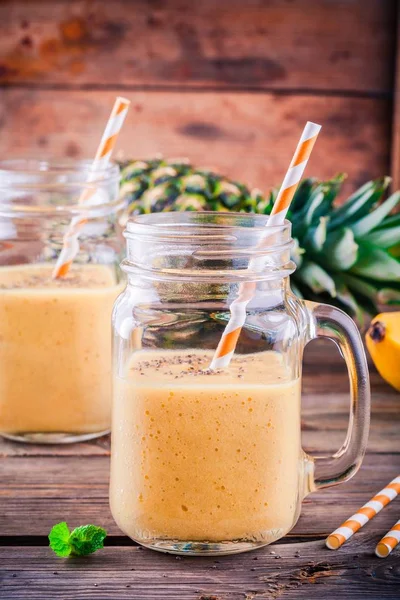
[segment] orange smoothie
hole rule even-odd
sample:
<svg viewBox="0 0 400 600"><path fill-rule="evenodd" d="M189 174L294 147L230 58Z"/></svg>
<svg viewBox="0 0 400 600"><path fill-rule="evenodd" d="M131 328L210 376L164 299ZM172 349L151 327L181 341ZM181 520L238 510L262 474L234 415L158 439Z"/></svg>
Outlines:
<svg viewBox="0 0 400 600"><path fill-rule="evenodd" d="M194 351L190 352L168 351L161 353L140 350L135 352L126 373L116 379L114 392L110 497L112 513L119 527L132 538L149 544L154 539L164 540L211 541L245 540L268 543L280 537L292 528L297 518L301 499L303 456L300 444L300 380L291 378L279 354L274 352L235 356L227 370L214 372L206 371L213 353Z"/></svg>
<svg viewBox="0 0 400 600"><path fill-rule="evenodd" d="M117 283L112 269L102 265L74 265L67 277L59 280L52 280L52 266L46 263L20 266L0 267L0 432L8 434L39 433L92 433L109 429L111 404L111 341L110 322L113 303L121 288Z"/></svg>

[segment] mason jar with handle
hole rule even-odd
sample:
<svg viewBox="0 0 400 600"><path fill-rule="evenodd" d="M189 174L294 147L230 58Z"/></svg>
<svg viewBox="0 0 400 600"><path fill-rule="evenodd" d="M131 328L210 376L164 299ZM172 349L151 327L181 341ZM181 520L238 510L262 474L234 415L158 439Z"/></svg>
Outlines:
<svg viewBox="0 0 400 600"><path fill-rule="evenodd" d="M93 174L90 162L58 160L21 160L0 161L0 435L19 441L42 443L66 443L95 437L109 431L111 414L111 332L110 321L113 303L122 289L118 267L124 249L118 219L125 204L118 198L119 170L118 165L111 165ZM62 248L64 237L74 219L82 223L79 234L79 247L75 240L76 254L67 275L58 278L54 277L54 269ZM87 202L79 202L83 195L91 199Z"/></svg>
<svg viewBox="0 0 400 600"><path fill-rule="evenodd" d="M137 217L126 224L127 256L122 265L129 283L115 304L113 315L114 341L114 384L110 496L112 515L123 532L139 543L156 550L188 554L227 554L253 549L275 541L290 532L299 517L302 499L310 492L346 481L358 471L366 448L369 425L370 400L368 368L359 332L351 318L336 308L299 299L291 292L289 277L296 267L290 259L291 223L265 228L268 217L259 215L190 212L157 214ZM332 457L310 457L301 448L301 381L303 350L308 341L323 336L337 343L346 361L350 380L350 407L348 431L342 448ZM212 357L230 316L230 307L242 284L252 281L254 292L248 304L246 319L229 366L221 369L209 369Z"/></svg>

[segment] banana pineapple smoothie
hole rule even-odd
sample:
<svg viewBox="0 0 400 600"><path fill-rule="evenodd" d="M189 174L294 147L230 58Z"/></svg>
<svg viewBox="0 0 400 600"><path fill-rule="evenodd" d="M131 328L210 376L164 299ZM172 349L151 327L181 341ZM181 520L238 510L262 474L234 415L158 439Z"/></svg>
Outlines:
<svg viewBox="0 0 400 600"><path fill-rule="evenodd" d="M292 380L279 354L274 352L235 356L226 370L213 372L207 370L213 353L194 351L190 352L168 351L161 353L140 350L135 352L124 376L116 379L114 392L110 497L112 513L119 527L131 537L145 543L155 539L165 539L199 541L249 540L267 543L279 538L292 528L298 515L303 455L300 446L300 379Z"/></svg>
<svg viewBox="0 0 400 600"><path fill-rule="evenodd" d="M66 278L52 280L52 264L30 264L29 265L0 267L0 432L7 434L42 433L89 433L107 430L110 425L111 397L111 337L109 324L113 303L121 289L116 280L112 269L103 265L73 265Z"/></svg>

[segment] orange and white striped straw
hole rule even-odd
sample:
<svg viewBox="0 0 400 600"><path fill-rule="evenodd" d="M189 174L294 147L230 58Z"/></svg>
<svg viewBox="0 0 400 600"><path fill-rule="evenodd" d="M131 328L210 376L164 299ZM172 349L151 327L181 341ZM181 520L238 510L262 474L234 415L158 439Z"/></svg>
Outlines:
<svg viewBox="0 0 400 600"><path fill-rule="evenodd" d="M377 514L400 493L400 476L396 476L385 488L380 491L368 502L364 505L353 515L347 520L326 539L326 545L329 549L336 550L354 534Z"/></svg>
<svg viewBox="0 0 400 600"><path fill-rule="evenodd" d="M303 174L314 145L321 128L318 124L307 122L302 134L288 170L285 176L266 226L283 225L289 207ZM248 282L240 285L238 297L232 303L230 307L231 316L215 352L209 368L214 370L228 366L234 353L239 336L246 319L246 308L255 291L255 282ZM249 269L254 266L254 260L250 260ZM259 247L268 242L268 235Z"/></svg>
<svg viewBox="0 0 400 600"><path fill-rule="evenodd" d="M109 164L113 149L129 108L130 101L121 97L117 97L99 145L87 179L88 183L96 181L96 176L98 172L106 168ZM79 250L79 243L78 239L79 233L88 220L78 216L73 218L64 236L62 249L53 272L53 278L60 278L67 274L72 263ZM78 203L83 204L87 202L97 192L95 187L92 189L85 189L79 198Z"/></svg>
<svg viewBox="0 0 400 600"><path fill-rule="evenodd" d="M392 551L400 542L400 520L398 520L393 527L380 541L376 546L375 553L378 557L383 558L387 557Z"/></svg>

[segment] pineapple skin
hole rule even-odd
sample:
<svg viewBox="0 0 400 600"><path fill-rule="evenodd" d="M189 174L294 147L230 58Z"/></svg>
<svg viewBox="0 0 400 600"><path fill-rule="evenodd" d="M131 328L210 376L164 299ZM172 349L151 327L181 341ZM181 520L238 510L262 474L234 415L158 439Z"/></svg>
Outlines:
<svg viewBox="0 0 400 600"><path fill-rule="evenodd" d="M396 192L381 202L391 180L386 177L369 181L338 206L335 202L346 175L340 174L330 180L322 181L312 178L305 179L300 183L287 216L292 223L293 244L292 257L298 268L291 278L292 291L298 296L309 300L331 304L344 310L363 327L377 311L378 304L400 304L400 260L396 249L400 247L400 215L391 214L400 201L400 193ZM130 160L120 163L121 171L120 195L127 203L128 216L163 211L208 211L270 214L277 194L273 189L266 195L212 171L195 167L186 159L166 160L160 157L150 160Z"/></svg>
<svg viewBox="0 0 400 600"><path fill-rule="evenodd" d="M121 171L121 182L120 195L128 202L130 214L145 214L153 212L170 211L212 211L225 212L229 211L242 212L262 212L268 215L273 205L266 201L258 189L251 190L246 186L211 171L195 168L187 161L181 159L167 161L160 158L146 161L139 160L120 163Z"/></svg>

